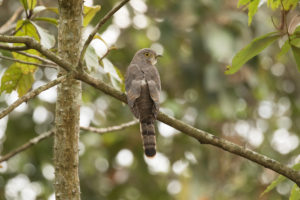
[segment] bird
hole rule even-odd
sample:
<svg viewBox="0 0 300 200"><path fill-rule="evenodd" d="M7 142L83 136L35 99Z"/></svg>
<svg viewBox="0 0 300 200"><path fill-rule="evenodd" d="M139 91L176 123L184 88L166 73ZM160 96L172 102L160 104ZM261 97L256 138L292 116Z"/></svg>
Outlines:
<svg viewBox="0 0 300 200"><path fill-rule="evenodd" d="M158 54L153 50L149 48L145 48L136 52L126 71L125 78L125 88L127 95L127 99L129 107L134 116L139 120L140 124L140 128L143 144L144 152L147 157L154 157L156 154L156 143L155 128L154 124L156 120L157 115L159 111L159 100L161 88L161 83L160 76L156 67L157 60L161 55Z"/></svg>

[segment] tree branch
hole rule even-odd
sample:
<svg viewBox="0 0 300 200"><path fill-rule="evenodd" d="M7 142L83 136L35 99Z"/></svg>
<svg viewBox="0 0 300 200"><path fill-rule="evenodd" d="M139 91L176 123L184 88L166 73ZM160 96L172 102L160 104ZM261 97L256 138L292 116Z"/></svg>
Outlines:
<svg viewBox="0 0 300 200"><path fill-rule="evenodd" d="M20 51L16 51L16 53L29 57L36 59L42 62L50 65L55 65L56 67L56 64L49 60L39 56L35 55Z"/></svg>
<svg viewBox="0 0 300 200"><path fill-rule="evenodd" d="M113 46L109 48L108 49L104 55L99 59L99 62L103 60L110 52L111 51L117 49L115 46Z"/></svg>
<svg viewBox="0 0 300 200"><path fill-rule="evenodd" d="M11 46L3 44L0 44L0 49L11 51L19 51L28 50L29 48L30 47L24 46Z"/></svg>
<svg viewBox="0 0 300 200"><path fill-rule="evenodd" d="M31 139L26 143L14 150L6 154L0 158L0 163L4 161L6 161L16 155L24 151L34 145L53 135L54 131L55 130L51 130L49 131L44 133L39 135L40 136L35 137Z"/></svg>
<svg viewBox="0 0 300 200"><path fill-rule="evenodd" d="M204 131L196 128L192 126L181 121L171 117L161 112L159 112L157 119L162 122L171 126L185 134L192 137L196 139L203 144L209 144L217 147L229 152L245 158L254 162L260 165L270 169L288 178L293 181L300 187L300 173L284 165L273 159L267 157L249 149L238 145ZM107 94L116 98L125 103L127 103L126 95L123 93L109 86L103 82L92 77L85 73L81 74L77 74L76 77L86 83L102 91Z"/></svg>
<svg viewBox="0 0 300 200"><path fill-rule="evenodd" d="M276 172L288 178L293 181L300 187L300 173L272 159L251 150L240 146L226 140L218 137L206 132L195 128L185 123L170 117L160 112L157 119L179 130L189 136L193 137L202 143L209 144L245 158L259 164ZM33 39L29 37L25 37L7 36L0 35L0 42L19 43L23 43L27 46L31 48L35 49L44 55L45 57L54 62L68 71L74 71L72 65L59 57L41 45ZM85 82L109 95L114 97L126 103L127 103L126 96L125 94L117 90L106 84L102 81L94 78L83 72L75 72L75 77L80 80ZM121 7L129 0L124 0L119 6L112 10L111 15L108 14L101 20L103 24L99 23L97 27L101 27L109 18L112 15ZM90 35L90 42L88 38L85 44L89 44L93 37L94 36ZM81 55L85 55L83 51ZM97 32L98 29L93 31Z"/></svg>
<svg viewBox="0 0 300 200"><path fill-rule="evenodd" d="M31 139L26 143L12 151L6 154L0 158L0 163L4 161L6 161L16 155L26 150L34 145L35 145L47 138L52 137L54 133L54 130L50 130L50 131L43 133ZM137 119L129 122L114 126L104 128L86 127L80 127L81 130L84 130L97 133L98 134L103 134L105 133L118 131L134 125L138 123Z"/></svg>
<svg viewBox="0 0 300 200"><path fill-rule="evenodd" d="M86 50L90 43L93 39L96 34L99 30L114 14L115 13L129 1L130 0L124 0L120 3L114 8L107 13L96 26L88 37L84 44L84 45L81 51L79 63L80 64L82 63Z"/></svg>
<svg viewBox="0 0 300 200"><path fill-rule="evenodd" d="M23 43L28 47L32 49L34 49L38 51L47 58L66 70L67 71L73 71L73 65L70 63L64 60L49 50L44 47L40 44L34 39L30 37L26 36L10 36L0 35L0 42L17 43Z"/></svg>
<svg viewBox="0 0 300 200"><path fill-rule="evenodd" d="M104 128L87 127L85 127L81 126L80 129L83 130L92 132L100 134L109 133L107 132L112 132L125 129L126 128L137 124L138 122L138 120L134 120L123 124L118 125Z"/></svg>
<svg viewBox="0 0 300 200"><path fill-rule="evenodd" d="M67 75L63 76L62 76L46 84L41 86L36 89L29 92L20 98L18 99L12 104L2 111L1 111L0 115L0 119L2 118L11 112L18 106L24 102L26 102L30 99L33 98L42 92L62 82L66 79Z"/></svg>
<svg viewBox="0 0 300 200"><path fill-rule="evenodd" d="M0 58L16 62L24 64L33 65L44 68L48 67L49 68L53 68L58 69L53 65L48 65L37 63L30 62L24 61L9 57L0 55Z"/></svg>

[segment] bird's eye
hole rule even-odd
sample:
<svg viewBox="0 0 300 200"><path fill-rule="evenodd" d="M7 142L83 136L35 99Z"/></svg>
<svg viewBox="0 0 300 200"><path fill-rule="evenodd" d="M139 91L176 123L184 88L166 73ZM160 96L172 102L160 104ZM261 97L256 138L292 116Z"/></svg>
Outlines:
<svg viewBox="0 0 300 200"><path fill-rule="evenodd" d="M145 53L144 55L148 57L149 57L149 53Z"/></svg>

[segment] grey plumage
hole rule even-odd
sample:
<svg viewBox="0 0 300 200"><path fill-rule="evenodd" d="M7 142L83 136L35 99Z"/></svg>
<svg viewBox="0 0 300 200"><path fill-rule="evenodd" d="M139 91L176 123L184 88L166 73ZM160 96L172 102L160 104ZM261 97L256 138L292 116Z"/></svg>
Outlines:
<svg viewBox="0 0 300 200"><path fill-rule="evenodd" d="M141 132L143 141L144 149L146 156L151 157L156 154L156 143L154 123L156 119L157 114L159 110L159 98L161 87L160 77L155 65L158 56L153 50L149 49L142 49L137 52L133 58L127 70L125 77L125 88L126 88L128 104L131 110L135 117L139 119Z"/></svg>

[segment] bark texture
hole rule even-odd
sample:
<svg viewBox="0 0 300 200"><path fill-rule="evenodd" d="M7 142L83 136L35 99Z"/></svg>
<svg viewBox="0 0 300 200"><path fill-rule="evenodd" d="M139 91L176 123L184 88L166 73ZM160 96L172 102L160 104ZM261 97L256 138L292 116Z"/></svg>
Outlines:
<svg viewBox="0 0 300 200"><path fill-rule="evenodd" d="M55 184L54 184L56 200L80 200L80 187L78 171L78 155L79 127L80 106L81 92L81 82L76 80L71 75L62 84L58 86L57 97L55 126L56 130L54 140L54 151L55 173ZM83 0L58 0L60 16L58 31L58 51L61 58L69 62L75 67L77 65L79 58L81 46L82 20L82 10ZM64 69L60 69L59 76L63 75L66 73Z"/></svg>

